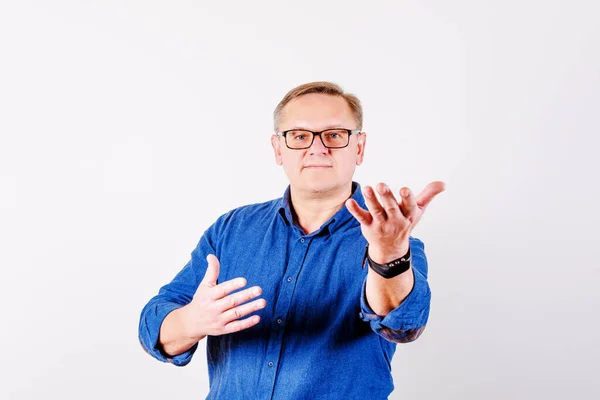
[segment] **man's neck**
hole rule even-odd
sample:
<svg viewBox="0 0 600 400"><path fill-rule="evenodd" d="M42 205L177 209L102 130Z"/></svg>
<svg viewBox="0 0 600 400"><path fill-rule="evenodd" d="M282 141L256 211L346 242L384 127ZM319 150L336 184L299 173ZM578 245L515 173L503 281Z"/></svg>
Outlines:
<svg viewBox="0 0 600 400"><path fill-rule="evenodd" d="M345 202L352 195L352 182L336 190L325 192L312 192L297 190L292 186L290 191L291 201L297 223L307 235L317 230L338 211L344 206Z"/></svg>

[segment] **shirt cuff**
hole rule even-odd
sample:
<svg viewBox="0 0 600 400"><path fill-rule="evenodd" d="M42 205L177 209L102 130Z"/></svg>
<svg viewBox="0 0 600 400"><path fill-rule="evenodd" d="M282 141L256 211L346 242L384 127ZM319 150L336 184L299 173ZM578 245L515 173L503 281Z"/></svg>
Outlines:
<svg viewBox="0 0 600 400"><path fill-rule="evenodd" d="M366 277L363 286L361 296L361 311L360 316L362 320L370 323L372 329L378 334L388 340L395 342L407 342L415 340L423 331L428 319L430 306L431 292L425 276L413 266L411 270L414 276L414 285L412 290L400 305L385 316L380 316L375 313L368 304L366 297Z"/></svg>
<svg viewBox="0 0 600 400"><path fill-rule="evenodd" d="M170 302L156 302L147 305L144 309L140 320L139 339L144 350L153 357L163 362L168 362L178 366L186 366L191 360L193 355L197 349L198 343L184 353L174 356L167 355L162 348L159 342L159 338L160 328L164 320L169 313L181 307L181 304Z"/></svg>

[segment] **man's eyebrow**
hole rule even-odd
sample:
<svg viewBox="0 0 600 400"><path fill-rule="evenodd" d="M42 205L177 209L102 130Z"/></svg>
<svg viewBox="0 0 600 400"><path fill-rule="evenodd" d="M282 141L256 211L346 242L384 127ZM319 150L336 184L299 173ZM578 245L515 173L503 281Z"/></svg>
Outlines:
<svg viewBox="0 0 600 400"><path fill-rule="evenodd" d="M328 125L322 130L335 129L346 129L340 124L330 124L332 125ZM285 130L311 130L305 126L301 125L297 125L287 129Z"/></svg>

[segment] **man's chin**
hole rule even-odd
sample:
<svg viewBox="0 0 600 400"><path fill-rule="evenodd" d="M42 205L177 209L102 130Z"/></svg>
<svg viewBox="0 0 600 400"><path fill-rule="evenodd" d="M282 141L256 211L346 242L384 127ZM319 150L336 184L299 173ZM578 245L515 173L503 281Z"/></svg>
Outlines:
<svg viewBox="0 0 600 400"><path fill-rule="evenodd" d="M306 191L317 194L320 193L329 193L336 190L339 185L339 183L330 179L328 180L322 179L310 179L304 181L302 186Z"/></svg>

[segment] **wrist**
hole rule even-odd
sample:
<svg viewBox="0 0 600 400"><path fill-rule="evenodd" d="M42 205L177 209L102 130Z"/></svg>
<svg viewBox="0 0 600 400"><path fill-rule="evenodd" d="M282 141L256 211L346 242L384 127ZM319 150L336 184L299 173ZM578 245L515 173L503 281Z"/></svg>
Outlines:
<svg viewBox="0 0 600 400"><path fill-rule="evenodd" d="M408 239L401 244L397 246L381 247L383 246L373 245L369 244L368 249L368 254L369 258L375 262L380 264L384 264L402 257L408 252L410 247Z"/></svg>
<svg viewBox="0 0 600 400"><path fill-rule="evenodd" d="M190 319L189 317L190 309L189 304L182 307L177 310L177 317L179 329L181 334L185 339L193 341L198 341L197 334L189 323Z"/></svg>
<svg viewBox="0 0 600 400"><path fill-rule="evenodd" d="M388 279L394 278L405 273L406 271L410 270L411 264L411 258L410 247L404 255L398 257L390 261L383 263L379 263L375 261L367 254L367 260L371 270L372 270L383 278ZM386 255L384 257L391 257ZM385 253L388 254L393 254L391 253ZM367 251L369 250L367 246Z"/></svg>

